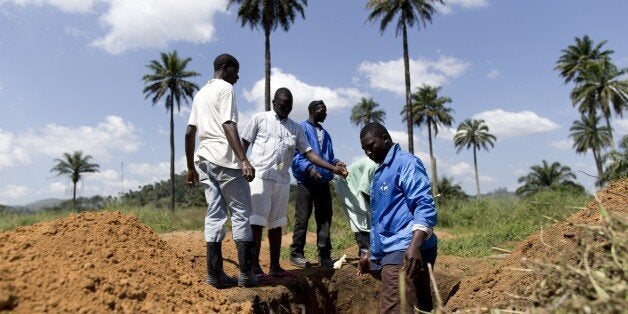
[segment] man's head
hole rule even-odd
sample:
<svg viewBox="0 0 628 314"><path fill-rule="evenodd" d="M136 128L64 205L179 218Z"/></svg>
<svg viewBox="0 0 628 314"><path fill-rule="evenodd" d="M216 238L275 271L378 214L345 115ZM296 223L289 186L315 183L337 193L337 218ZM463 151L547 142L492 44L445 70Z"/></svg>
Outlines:
<svg viewBox="0 0 628 314"><path fill-rule="evenodd" d="M362 148L367 156L376 163L382 163L393 144L391 137L386 128L381 124L376 122L372 122L365 125L360 132L360 139Z"/></svg>
<svg viewBox="0 0 628 314"><path fill-rule="evenodd" d="M215 58L214 63L214 69L215 73L213 77L225 80L231 84L235 84L239 78L238 74L239 72L239 64L238 60L234 57L228 54L222 54Z"/></svg>
<svg viewBox="0 0 628 314"><path fill-rule="evenodd" d="M309 104L308 109L310 120L312 120L315 122L319 123L323 122L326 118L327 115L326 110L326 106L322 100L317 100L313 101Z"/></svg>
<svg viewBox="0 0 628 314"><path fill-rule="evenodd" d="M283 120L283 119L287 118L293 107L293 97L289 89L282 87L275 92L274 97L272 101L273 105L273 109L279 118Z"/></svg>

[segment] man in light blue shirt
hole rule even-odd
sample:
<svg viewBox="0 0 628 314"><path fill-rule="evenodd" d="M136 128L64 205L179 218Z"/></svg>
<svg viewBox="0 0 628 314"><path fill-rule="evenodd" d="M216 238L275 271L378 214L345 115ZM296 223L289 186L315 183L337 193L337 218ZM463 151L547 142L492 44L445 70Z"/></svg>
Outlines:
<svg viewBox="0 0 628 314"><path fill-rule="evenodd" d="M400 313L399 270L405 270L407 308L411 309L415 306L422 311L431 312L433 307L431 296L429 275L426 267L427 263L434 264L437 251L437 239L433 231L437 218L437 214L434 201L431 195L431 184L421 161L417 157L402 150L398 144L393 143L389 133L384 126L374 121L364 126L360 134L362 148L367 156L380 165L373 175L370 204L371 210L371 233L370 264L367 258L361 258L359 265L358 274L365 274L372 270L381 269L380 313Z"/></svg>
<svg viewBox="0 0 628 314"><path fill-rule="evenodd" d="M351 164L348 168L349 174L346 179L340 177L336 180L335 185L336 191L346 215L349 221L351 230L353 231L358 248L358 256L361 257L368 252L370 244L370 229L371 225L370 216L370 198L372 177L379 165L372 161L369 157L363 156Z"/></svg>

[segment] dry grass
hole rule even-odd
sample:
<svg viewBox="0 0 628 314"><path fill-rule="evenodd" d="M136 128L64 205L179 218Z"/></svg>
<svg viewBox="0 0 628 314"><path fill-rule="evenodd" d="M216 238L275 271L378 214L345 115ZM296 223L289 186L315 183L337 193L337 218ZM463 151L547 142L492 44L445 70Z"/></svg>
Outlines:
<svg viewBox="0 0 628 314"><path fill-rule="evenodd" d="M628 237L626 216L619 214L611 214L600 205L600 213L604 220L602 225L584 225L584 235L581 239L576 250L571 253L567 262L558 264L548 264L528 260L524 262L537 276L530 299L535 306L533 310L541 312L624 313L628 307L628 250L626 243Z"/></svg>

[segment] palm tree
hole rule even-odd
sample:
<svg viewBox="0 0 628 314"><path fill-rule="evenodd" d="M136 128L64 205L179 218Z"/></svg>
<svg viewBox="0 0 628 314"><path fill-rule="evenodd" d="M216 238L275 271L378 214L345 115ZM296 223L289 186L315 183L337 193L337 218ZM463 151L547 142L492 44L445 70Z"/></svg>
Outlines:
<svg viewBox="0 0 628 314"><path fill-rule="evenodd" d="M438 199L446 200L455 199L466 199L468 196L463 190L459 184L454 182L453 178L449 177L443 177L440 179L435 181L438 186L438 191L440 191L439 197Z"/></svg>
<svg viewBox="0 0 628 314"><path fill-rule="evenodd" d="M350 121L354 124L359 127L371 122L377 122L383 124L386 114L383 110L376 109L379 107L379 103L375 102L372 98L367 99L362 97L360 102L353 107L351 112Z"/></svg>
<svg viewBox="0 0 628 314"><path fill-rule="evenodd" d="M242 28L248 23L251 29L259 27L263 28L265 39L265 110L270 112L270 95L271 65L270 42L270 34L280 26L286 33L295 19L298 12L301 16L305 20L304 9L307 5L307 0L266 0L262 1L256 0L229 0L227 8L234 4L240 4L237 15L237 17L241 22Z"/></svg>
<svg viewBox="0 0 628 314"><path fill-rule="evenodd" d="M72 154L66 153L63 154L63 158L53 160L57 163L51 170L51 172L56 172L57 176L64 175L68 175L73 183L73 208L77 211L76 200L76 188L77 184L82 178L82 174L87 173L94 173L99 171L99 165L94 163L89 163L93 156L87 155L83 156L82 151L76 151Z"/></svg>
<svg viewBox="0 0 628 314"><path fill-rule="evenodd" d="M598 179L597 184L598 186L602 186L613 181L628 178L628 135L624 135L619 145L621 151L614 150L603 156L603 162L607 165L604 169L601 177Z"/></svg>
<svg viewBox="0 0 628 314"><path fill-rule="evenodd" d="M445 106L445 104L453 102L451 98L437 95L442 87L435 87L424 85L417 89L417 92L411 95L412 115L414 118L414 124L418 127L427 126L430 158L431 163L432 181L437 181L437 167L433 152L432 139L432 129L434 132L434 137L438 135L439 126L451 127L454 120L451 114L454 110ZM433 197L439 193L438 185L433 185ZM401 114L408 109L405 107Z"/></svg>
<svg viewBox="0 0 628 314"><path fill-rule="evenodd" d="M152 103L154 107L165 95L165 105L170 114L170 147L171 151L170 166L171 194L170 210L174 211L175 190L174 161L175 156L174 137L174 122L173 115L174 107L175 103L179 112L182 99L187 105L194 95L192 94L200 88L195 83L185 80L189 78L201 75L197 72L185 70L191 58L180 59L175 51L168 53L161 53L161 62L154 60L150 61L146 67L150 69L151 73L144 75L143 79L146 85L143 91L147 98L152 95Z"/></svg>
<svg viewBox="0 0 628 314"><path fill-rule="evenodd" d="M622 116L624 111L628 106L628 81L620 79L628 72L628 69L618 69L607 57L601 60L587 63L583 66L579 76L575 80L578 85L571 91L571 98L574 106L578 106L580 113L587 113L595 116L598 109L604 118L611 137L611 148L615 150L610 121L613 110L617 115Z"/></svg>
<svg viewBox="0 0 628 314"><path fill-rule="evenodd" d="M535 165L529 168L532 170L526 175L519 178L517 183L525 183L516 190L516 194L523 196L527 196L546 189L553 189L567 187L571 188L575 187L584 191L584 188L572 180L576 180L576 175L572 172L570 167L561 165L559 162L554 162L550 165L546 160L542 160L542 165Z"/></svg>
<svg viewBox="0 0 628 314"><path fill-rule="evenodd" d="M585 65L593 61L598 61L613 54L613 50L601 50L606 41L603 41L596 45L593 42L588 35L585 35L581 38L575 37L575 44L569 46L565 49L561 50L562 54L556 63L555 71L556 70L560 71L560 76L564 78L566 84L578 77Z"/></svg>
<svg viewBox="0 0 628 314"><path fill-rule="evenodd" d="M464 148L473 148L474 164L477 193L478 198L480 195L480 189L478 172L477 161L477 151L483 148L488 151L488 146L494 147L495 136L489 133L489 129L484 120L467 119L458 126L456 134L454 136L454 144L458 153Z"/></svg>
<svg viewBox="0 0 628 314"><path fill-rule="evenodd" d="M407 28L412 27L416 24L418 28L425 27L432 21L432 17L436 12L435 4L444 4L444 0L369 0L365 8L370 11L368 18L369 22L380 18L380 32L383 33L391 21L397 17L395 29L395 37L402 33L405 82L405 105L407 106L406 115L408 139L408 149L410 153L414 154L413 136L413 120L411 106L411 89L407 32Z"/></svg>
<svg viewBox="0 0 628 314"><path fill-rule="evenodd" d="M589 149L592 151L595 161L598 173L598 178L600 178L603 172L602 165L601 150L610 145L610 130L606 127L598 127L599 118L596 116L591 116L583 114L580 121L574 121L572 126L570 129L570 135L574 140L573 149L574 147L577 153L586 153Z"/></svg>

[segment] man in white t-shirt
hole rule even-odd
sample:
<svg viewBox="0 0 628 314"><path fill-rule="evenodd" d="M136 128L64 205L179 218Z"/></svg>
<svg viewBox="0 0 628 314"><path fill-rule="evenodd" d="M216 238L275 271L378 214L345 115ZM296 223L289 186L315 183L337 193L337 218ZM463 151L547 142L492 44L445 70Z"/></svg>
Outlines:
<svg viewBox="0 0 628 314"><path fill-rule="evenodd" d="M281 267L279 262L282 234L282 228L287 222L286 213L288 205L290 186L290 177L289 170L296 149L312 163L330 170L336 174L343 176L347 175L346 168L332 165L318 156L310 146L301 125L288 118L293 106L293 96L288 88L279 88L275 93L273 101L273 111L258 113L252 116L242 134L242 140L245 151L252 144L251 159L256 175L250 185L251 189L252 213L250 221L256 246L253 265L253 273L262 278L266 276L259 265L259 251L263 228L267 227L270 255L269 276L274 277L281 277L287 274Z"/></svg>
<svg viewBox="0 0 628 314"><path fill-rule="evenodd" d="M251 286L259 284L257 278L251 274L252 256L255 250L249 219L251 212L250 188L248 182L254 178L256 172L247 158L246 153L241 144L237 129L238 115L233 88L238 79L239 61L228 53L217 56L214 62L214 77L195 95L185 137L185 148L187 164L187 184L191 186L200 179L205 187L205 195L208 205L205 219L204 230L207 252L207 283L218 288L235 285L242 286ZM224 274L221 242L226 234L227 211L231 210L232 236L237 246L240 274L237 280ZM200 142L198 149L194 154L197 129L199 134Z"/></svg>

